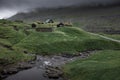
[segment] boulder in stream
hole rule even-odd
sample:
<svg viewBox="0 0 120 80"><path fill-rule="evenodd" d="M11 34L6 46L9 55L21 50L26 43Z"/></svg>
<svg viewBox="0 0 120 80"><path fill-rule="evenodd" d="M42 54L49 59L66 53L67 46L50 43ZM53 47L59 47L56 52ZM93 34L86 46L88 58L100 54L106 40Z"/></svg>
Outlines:
<svg viewBox="0 0 120 80"><path fill-rule="evenodd" d="M46 66L45 71L46 69L45 73L46 77L47 77L51 79L57 79L63 76L63 73L61 68L59 67L54 66L56 67L53 66Z"/></svg>

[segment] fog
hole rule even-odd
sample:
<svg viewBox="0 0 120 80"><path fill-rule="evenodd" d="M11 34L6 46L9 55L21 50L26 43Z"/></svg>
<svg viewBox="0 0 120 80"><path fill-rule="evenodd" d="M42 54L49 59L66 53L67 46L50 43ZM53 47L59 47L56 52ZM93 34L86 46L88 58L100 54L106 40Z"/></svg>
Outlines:
<svg viewBox="0 0 120 80"><path fill-rule="evenodd" d="M0 13L1 11L0 16L0 18L4 18L9 17L17 13L18 12L30 10L36 8L44 8L42 7L49 8L55 8L59 7L74 6L83 6L81 7L88 6L96 6L101 5L105 6L116 5L120 3L120 0L0 0Z"/></svg>

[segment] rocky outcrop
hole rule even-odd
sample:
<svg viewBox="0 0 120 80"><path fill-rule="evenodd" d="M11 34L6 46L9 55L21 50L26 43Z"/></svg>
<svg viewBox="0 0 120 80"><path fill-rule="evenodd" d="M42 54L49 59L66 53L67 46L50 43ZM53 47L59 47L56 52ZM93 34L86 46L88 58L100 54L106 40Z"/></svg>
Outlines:
<svg viewBox="0 0 120 80"><path fill-rule="evenodd" d="M24 70L25 69L29 69L33 67L34 66L28 63L20 63L19 62L18 67L17 69Z"/></svg>
<svg viewBox="0 0 120 80"><path fill-rule="evenodd" d="M62 69L60 67L50 66L46 66L45 69L45 76L51 79L58 79L62 77L63 75Z"/></svg>
<svg viewBox="0 0 120 80"><path fill-rule="evenodd" d="M16 64L18 65L14 65L10 67L7 67L0 72L0 79L3 79L9 76L10 75L18 73L19 71L29 69L33 67L33 61L31 65L31 63L27 63L23 62L21 63ZM14 67L13 68L13 66L14 66Z"/></svg>

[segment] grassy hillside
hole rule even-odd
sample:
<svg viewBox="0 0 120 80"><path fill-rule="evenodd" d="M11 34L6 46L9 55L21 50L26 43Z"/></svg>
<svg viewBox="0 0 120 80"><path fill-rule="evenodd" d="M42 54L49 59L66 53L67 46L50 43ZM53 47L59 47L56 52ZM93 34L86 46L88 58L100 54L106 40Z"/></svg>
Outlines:
<svg viewBox="0 0 120 80"><path fill-rule="evenodd" d="M77 60L66 65L64 67L65 77L66 75L69 79L70 80L120 80L120 75L119 77L120 71L120 66L119 62L120 60L120 51L106 50L104 51L99 51L94 53L96 54L94 54L88 58L86 59Z"/></svg>
<svg viewBox="0 0 120 80"><path fill-rule="evenodd" d="M87 32L76 27L64 27L62 28L56 28L54 32L35 32L33 31L30 35L14 46L15 47L19 47L27 50L28 51L39 54L47 54L64 53L72 53L72 54L83 51L90 50L111 49L120 49L120 43L115 42L105 39L102 38L91 34Z"/></svg>
<svg viewBox="0 0 120 80"><path fill-rule="evenodd" d="M28 56L30 55L24 54L22 53L17 51L11 50L8 49L2 46L0 46L0 64L1 66L0 67L5 65L6 64L11 64L22 61L26 61L32 59L32 57Z"/></svg>
<svg viewBox="0 0 120 80"><path fill-rule="evenodd" d="M4 20L0 20L0 45L10 50L23 52L26 51L32 53L40 54L44 55L47 54L58 54L65 53L74 54L83 51L91 50L95 50L116 49L120 49L120 43L119 43L109 40L99 37L100 36L90 34L90 33L76 27L80 24L73 24L73 26L71 27L63 27L59 28L55 27L57 23L51 24L37 24L37 27L53 27L54 29L54 31L52 32L38 32L33 28L32 28L30 24L19 21L12 21Z"/></svg>
<svg viewBox="0 0 120 80"><path fill-rule="evenodd" d="M20 23L8 21L6 20L0 20L0 68L4 66L5 65L11 64L22 61L26 61L32 59L32 57L26 54L25 54L22 52L16 50L12 47L17 43L18 43L23 39L24 39L26 35L24 35L26 34L22 32L22 30L21 26L18 26L17 24L21 24ZM17 27L21 29L21 30L18 31L14 30L13 26L15 26L15 23L16 25Z"/></svg>
<svg viewBox="0 0 120 80"><path fill-rule="evenodd" d="M96 50L102 50L104 51L95 52L97 53L87 59L79 60L73 62L66 65L65 66L64 70L65 72L65 76L66 76L72 80L119 80L120 78L119 76L120 72L120 64L119 66L120 54L120 43L115 41L112 41L108 39L103 38L97 35L92 34L83 30L83 29L78 28L78 26L82 26L82 24L72 24L74 25L70 27L66 26L57 28L56 25L58 23L50 24L47 23L43 24L36 24L36 22L33 23L35 23L37 27L35 28L32 27L31 24L25 23L20 21L16 21L0 20L0 72L3 68L5 64L6 65L16 63L22 61L27 61L32 59L33 57L28 55L27 53L31 53L40 55L44 55L63 54L75 54L79 53L83 51ZM52 27L54 29L53 32L44 32L36 31L36 28L41 28L41 27L45 28L50 27L48 28ZM117 36L114 38L119 40L119 37ZM111 37L111 35L104 35L106 36Z"/></svg>

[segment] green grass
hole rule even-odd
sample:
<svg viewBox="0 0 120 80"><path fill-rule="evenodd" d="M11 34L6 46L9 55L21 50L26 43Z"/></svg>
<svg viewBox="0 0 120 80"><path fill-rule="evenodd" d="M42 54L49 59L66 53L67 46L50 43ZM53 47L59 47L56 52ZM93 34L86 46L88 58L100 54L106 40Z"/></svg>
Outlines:
<svg viewBox="0 0 120 80"><path fill-rule="evenodd" d="M2 67L1 62L2 64L6 64L13 63L11 64L16 63L22 61L27 61L32 59L33 57L34 56L30 56L14 49L13 48L14 45L18 43L27 36L25 34L23 31L24 28L26 28L22 25L20 24L28 25L24 23L19 23L11 21L5 20L0 20L0 66L1 64L0 68ZM13 25L15 25L19 28L21 29L18 31L14 30ZM19 26L17 25L18 23L19 25Z"/></svg>
<svg viewBox="0 0 120 80"><path fill-rule="evenodd" d="M33 58L29 56L29 55L21 53L22 52L10 50L4 47L0 46L0 59L4 60L2 61L8 61L3 63L6 63L4 64L10 63L14 63L22 61L26 61L31 59Z"/></svg>
<svg viewBox="0 0 120 80"><path fill-rule="evenodd" d="M73 53L71 54L78 52L89 50L101 49L105 50L106 49L120 49L120 43L115 42L107 40L97 36L91 34L87 32L85 32L85 31L75 27L68 27L64 28L58 28L53 32L34 32L30 35L24 39L19 43L14 46L14 47L18 48L22 48L27 50L33 53L36 53L41 55L50 54L67 53Z"/></svg>
<svg viewBox="0 0 120 80"><path fill-rule="evenodd" d="M1 33L0 38L2 39L6 39L7 40L12 44L16 44L17 43L24 38L25 38L25 34L19 31L19 32L14 30L10 27L0 27L0 35Z"/></svg>
<svg viewBox="0 0 120 80"><path fill-rule="evenodd" d="M23 53L24 49L25 50L32 53L43 55L58 54L62 54L66 53L73 54L83 51L90 50L103 49L101 50L112 49L120 49L120 43L115 42L107 40L97 36L90 34L90 33L83 30L79 28L77 28L80 24L75 23L73 27L66 27L58 28L54 27L55 30L52 32L36 32L34 28L33 30L30 25L30 24L22 22L17 22L5 20L0 20L0 39L1 53L0 57L4 56L8 56L10 55L15 57L18 53L19 55L17 56L21 59L23 59L19 56L24 56ZM36 27L52 27L56 25L57 23L57 22L53 24L40 24ZM28 29L29 35L26 35L25 31L24 31L27 27ZM14 30L14 27L12 26L17 26L17 27L19 30L18 31ZM5 54L8 53L13 53L12 55L10 54ZM17 57L15 58L16 60L17 58ZM14 59L12 60L16 61ZM13 50L10 49L12 48ZM7 57L10 58L12 57ZM24 59L24 57L22 58Z"/></svg>
<svg viewBox="0 0 120 80"><path fill-rule="evenodd" d="M114 39L119 40L120 40L120 35L118 34L112 34L114 35L106 34L101 34L103 35Z"/></svg>
<svg viewBox="0 0 120 80"><path fill-rule="evenodd" d="M86 59L77 60L72 62L65 65L64 68L65 76L69 78L69 80L120 80L120 75L119 77L120 71L120 51L118 50L119 51L109 50L105 50L103 51L99 51L94 54L88 58Z"/></svg>

